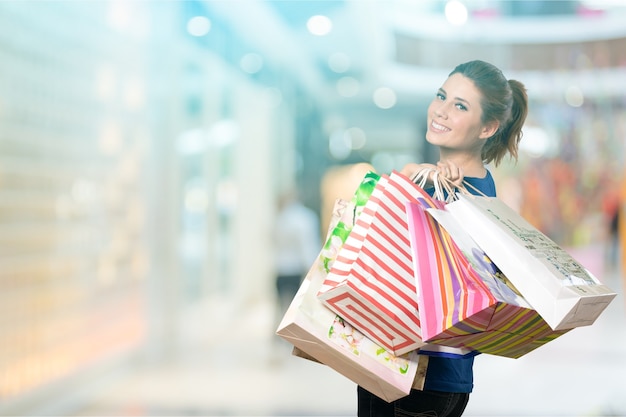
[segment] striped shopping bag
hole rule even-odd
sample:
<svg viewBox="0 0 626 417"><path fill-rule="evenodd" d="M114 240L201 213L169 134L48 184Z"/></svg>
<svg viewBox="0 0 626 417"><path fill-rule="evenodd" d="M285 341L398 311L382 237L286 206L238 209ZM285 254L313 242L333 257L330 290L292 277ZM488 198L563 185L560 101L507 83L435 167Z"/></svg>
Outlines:
<svg viewBox="0 0 626 417"><path fill-rule="evenodd" d="M422 199L419 203L407 202L406 207L416 282L418 287L418 305L421 312L422 338L430 343L470 349L485 353L508 357L517 358L563 335L567 330L554 331L514 288L474 242L454 221L444 207Z"/></svg>
<svg viewBox="0 0 626 417"><path fill-rule="evenodd" d="M376 186L318 293L318 298L332 310L377 343L398 355L417 349L425 345L421 338L420 321L405 205L406 201L416 201L421 196L429 196L409 179L395 171L388 176L383 175Z"/></svg>

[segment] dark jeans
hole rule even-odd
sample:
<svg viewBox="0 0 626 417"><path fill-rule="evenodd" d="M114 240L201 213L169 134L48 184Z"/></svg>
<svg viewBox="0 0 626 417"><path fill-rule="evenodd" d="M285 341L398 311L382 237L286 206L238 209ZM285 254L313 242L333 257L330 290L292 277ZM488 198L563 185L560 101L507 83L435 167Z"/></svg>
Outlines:
<svg viewBox="0 0 626 417"><path fill-rule="evenodd" d="M409 395L389 403L370 393L359 386L358 389L358 417L458 417L462 415L469 400L469 393L449 393L434 391L424 391L412 390Z"/></svg>

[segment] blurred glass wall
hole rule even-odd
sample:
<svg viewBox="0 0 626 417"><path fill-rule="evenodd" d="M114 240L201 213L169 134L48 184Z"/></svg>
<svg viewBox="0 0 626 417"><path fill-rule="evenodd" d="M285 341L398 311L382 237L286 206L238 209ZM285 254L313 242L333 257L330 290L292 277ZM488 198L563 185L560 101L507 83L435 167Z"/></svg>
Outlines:
<svg viewBox="0 0 626 417"><path fill-rule="evenodd" d="M139 356L156 360L172 355L177 347L178 321L182 308L209 295L237 293L235 302L244 304L271 297L271 227L275 195L295 182L295 172L304 168L295 151L295 128L317 123L306 99L280 68L263 71L264 80L254 77L261 57L248 53L245 43L227 26L207 19L208 10L200 2L7 2L0 4L0 306L0 409L9 413L36 404L115 363ZM317 201L317 191L308 196Z"/></svg>

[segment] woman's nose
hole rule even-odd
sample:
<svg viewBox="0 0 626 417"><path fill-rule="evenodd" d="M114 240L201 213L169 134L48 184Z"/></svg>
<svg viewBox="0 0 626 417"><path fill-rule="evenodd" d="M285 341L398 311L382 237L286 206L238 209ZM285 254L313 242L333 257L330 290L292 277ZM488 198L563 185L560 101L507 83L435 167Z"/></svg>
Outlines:
<svg viewBox="0 0 626 417"><path fill-rule="evenodd" d="M444 103L434 109L435 114L437 117L446 118L447 118L447 110Z"/></svg>

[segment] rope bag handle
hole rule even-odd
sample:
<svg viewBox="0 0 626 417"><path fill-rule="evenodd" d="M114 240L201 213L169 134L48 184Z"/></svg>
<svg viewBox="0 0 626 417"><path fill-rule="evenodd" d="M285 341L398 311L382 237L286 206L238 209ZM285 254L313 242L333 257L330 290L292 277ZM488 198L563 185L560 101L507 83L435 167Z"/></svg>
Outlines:
<svg viewBox="0 0 626 417"><path fill-rule="evenodd" d="M456 191L466 195L474 195L465 187L468 187L475 191L478 195L486 197L484 193L471 184L466 180L464 180L461 186L454 184L454 182L440 174L436 169L430 168L423 168L413 175L410 179L423 189L429 179L432 181L435 190L433 194L433 198L448 203L457 200Z"/></svg>

